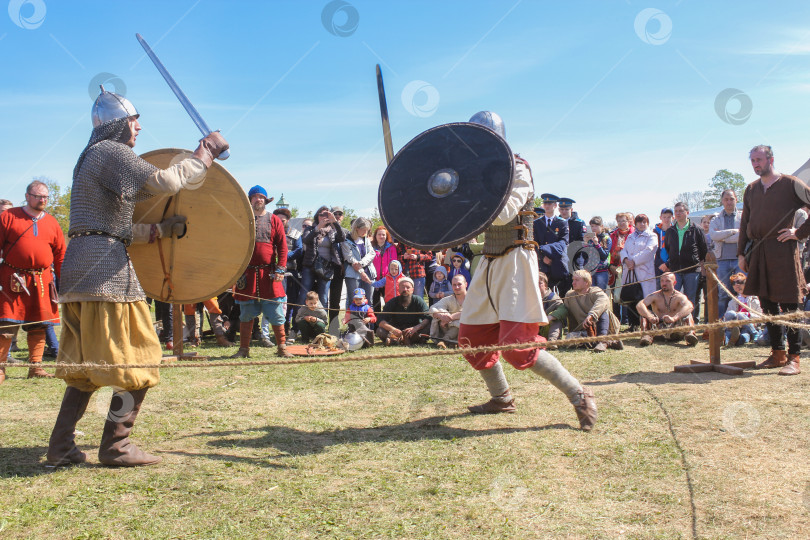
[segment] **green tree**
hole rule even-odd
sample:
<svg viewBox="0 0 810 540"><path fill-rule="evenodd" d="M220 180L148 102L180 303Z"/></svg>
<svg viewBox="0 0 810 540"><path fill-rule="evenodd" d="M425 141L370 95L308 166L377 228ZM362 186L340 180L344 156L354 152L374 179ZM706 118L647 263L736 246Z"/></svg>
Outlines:
<svg viewBox="0 0 810 540"><path fill-rule="evenodd" d="M372 232L378 227L383 225L383 223L379 213L378 209L375 207L369 219L371 222L371 227L370 232L374 233Z"/></svg>
<svg viewBox="0 0 810 540"><path fill-rule="evenodd" d="M43 182L47 185L49 192L49 198L46 210L49 213L57 220L66 238L68 233L69 225L71 194L71 187L64 189L54 180L43 176L33 178L36 180Z"/></svg>
<svg viewBox="0 0 810 540"><path fill-rule="evenodd" d="M709 180L710 189L704 192L705 202L704 200L705 208L714 208L722 205L721 196L722 192L727 189L733 189L740 200L747 183L741 173L733 173L726 169L722 169L717 171L713 178Z"/></svg>

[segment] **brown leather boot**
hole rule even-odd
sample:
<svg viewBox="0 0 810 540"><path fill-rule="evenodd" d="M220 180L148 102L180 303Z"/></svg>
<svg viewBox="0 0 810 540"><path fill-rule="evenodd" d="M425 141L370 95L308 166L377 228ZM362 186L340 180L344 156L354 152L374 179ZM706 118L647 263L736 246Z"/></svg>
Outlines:
<svg viewBox="0 0 810 540"><path fill-rule="evenodd" d="M249 358L250 343L253 329L253 321L246 322L240 322L240 349L230 358Z"/></svg>
<svg viewBox="0 0 810 540"><path fill-rule="evenodd" d="M800 354L788 354L787 364L778 372L778 375L788 376L793 375L797 375L801 373L800 368Z"/></svg>
<svg viewBox="0 0 810 540"><path fill-rule="evenodd" d="M766 360L761 363L756 365L754 369L768 369L782 367L787 364L787 355L785 350L778 350L772 349L770 356Z"/></svg>
<svg viewBox="0 0 810 540"><path fill-rule="evenodd" d="M92 392L84 392L74 387L68 386L65 391L62 403L50 439L46 458L47 464L56 467L82 463L86 462L86 454L78 449L75 443L74 436L76 425L86 411Z"/></svg>
<svg viewBox="0 0 810 540"><path fill-rule="evenodd" d="M583 386L579 394L580 400L579 404L574 405L575 410L580 423L580 428L584 431L588 432L592 430L597 418L597 409L594 395L592 390Z"/></svg>
<svg viewBox="0 0 810 540"><path fill-rule="evenodd" d="M277 347L277 356L281 357L290 358L295 356L286 349L286 339L285 330L283 325L272 325L272 327L276 341Z"/></svg>
<svg viewBox="0 0 810 540"><path fill-rule="evenodd" d="M27 378L54 378L54 376L46 372L41 366L42 359L46 344L46 334L44 328L27 331L27 339L29 351L29 362L39 365L29 368Z"/></svg>
<svg viewBox="0 0 810 540"><path fill-rule="evenodd" d="M474 414L486 414L509 413L514 413L516 409L513 398L510 391L508 390L497 398L493 398L489 401L480 405L468 406L469 411Z"/></svg>
<svg viewBox="0 0 810 540"><path fill-rule="evenodd" d="M223 319L221 314L215 314L211 321L212 328L217 342L217 345L221 347L229 347L235 344L228 340L225 334L225 330L223 324Z"/></svg>
<svg viewBox="0 0 810 540"><path fill-rule="evenodd" d="M99 461L105 465L130 467L156 464L162 461L161 457L151 455L142 451L128 439L148 388L138 390L127 392L114 393L111 402L104 428L98 454Z"/></svg>

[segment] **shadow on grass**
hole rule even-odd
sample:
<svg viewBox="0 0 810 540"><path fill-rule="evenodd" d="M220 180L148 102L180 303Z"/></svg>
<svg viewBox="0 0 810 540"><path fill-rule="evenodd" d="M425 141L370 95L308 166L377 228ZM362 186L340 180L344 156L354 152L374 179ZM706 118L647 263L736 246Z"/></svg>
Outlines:
<svg viewBox="0 0 810 540"><path fill-rule="evenodd" d="M0 478L27 477L34 477L45 474L49 474L54 469L46 469L40 459L46 454L47 447L42 447L0 447Z"/></svg>
<svg viewBox="0 0 810 540"><path fill-rule="evenodd" d="M642 371L623 374L616 374L610 377L610 380L592 381L581 383L587 386L608 386L623 383L638 383L652 385L679 384L708 384L714 382L731 381L743 378L748 378L770 374L767 372L754 372L746 371L741 375L727 375L715 372L693 373L659 372Z"/></svg>
<svg viewBox="0 0 810 540"><path fill-rule="evenodd" d="M435 416L399 424L374 427L346 428L316 432L305 431L283 426L270 426L240 430L233 430L218 432L202 432L188 437L220 437L207 445L218 448L274 448L286 455L302 456L320 453L330 446L346 444L401 441L400 442L431 440L450 440L491 435L552 430L579 430L567 424L553 424L535 427L499 428L475 430L448 426L443 424L446 420L462 417L471 416L469 412L464 414ZM241 461L258 461L241 457L226 456ZM253 438L242 438L248 434L256 434ZM221 457L205 455L216 460Z"/></svg>

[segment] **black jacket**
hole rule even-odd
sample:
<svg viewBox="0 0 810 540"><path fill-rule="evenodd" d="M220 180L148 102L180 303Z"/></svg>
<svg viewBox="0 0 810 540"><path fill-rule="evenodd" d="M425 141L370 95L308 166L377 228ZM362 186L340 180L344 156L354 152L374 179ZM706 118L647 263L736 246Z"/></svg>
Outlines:
<svg viewBox="0 0 810 540"><path fill-rule="evenodd" d="M668 255L667 265L671 272L677 271L697 264L705 260L708 249L703 229L691 223L690 224L684 234L683 245L679 249L679 237L675 223L665 232L664 245ZM694 268L686 272L697 272L700 268Z"/></svg>

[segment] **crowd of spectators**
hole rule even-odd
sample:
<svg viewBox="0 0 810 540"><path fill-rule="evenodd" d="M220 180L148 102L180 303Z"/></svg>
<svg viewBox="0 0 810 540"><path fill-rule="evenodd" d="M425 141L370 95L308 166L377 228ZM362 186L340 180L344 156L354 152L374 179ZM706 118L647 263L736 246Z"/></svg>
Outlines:
<svg viewBox="0 0 810 540"><path fill-rule="evenodd" d="M541 327L541 335L552 343L567 335L617 335L623 325L630 331L661 327L665 324L691 325L706 317L706 280L703 265L710 250L718 260L718 275L735 296L731 297L721 288L718 309L721 320L753 319L751 324L726 331L726 344L767 343L767 336L754 320L760 311L757 299L741 294L746 275L737 267L737 243L741 213L734 190L725 190L721 197L723 208L718 214L703 216L698 226L689 219L690 207L683 201L661 210L658 223L653 225L646 214L617 213L612 230L601 216L593 216L585 223L573 210L574 200L543 193L534 228L538 248L539 284L549 325ZM361 322L365 340L373 343L375 334L384 344L415 344L431 341L441 348L457 346L458 326L466 292L482 248L476 241L435 253L399 243L383 225L372 228L371 221L363 217L345 220L342 207L323 205L310 218L291 226L292 215L285 206L272 211L282 222L287 243L287 261L283 284L286 295L285 327L289 342L307 343L322 333L335 333L352 320ZM209 323L219 345L231 346L236 339L240 306L225 292L217 299L184 308L189 343L198 344L202 333L204 313L210 314ZM680 291L679 306L689 305L689 317L656 311L655 293ZM588 247L597 258L584 269L568 260L567 251L571 243ZM169 305L156 302L156 317L162 323L161 340L171 347L172 311ZM266 317L263 325L256 321L251 336L265 346L275 346ZM589 346L595 351L622 347L622 341L605 339ZM674 335L687 338L687 344L695 344L694 334L687 329ZM49 353L55 355L59 343L49 334ZM808 218L802 210L796 215L796 227ZM635 286L635 298L621 292ZM11 207L10 201L0 201L0 209ZM642 338L641 346L653 342Z"/></svg>

